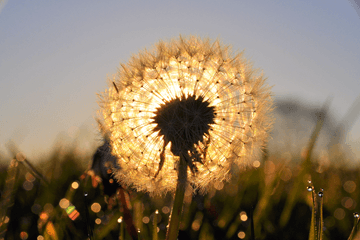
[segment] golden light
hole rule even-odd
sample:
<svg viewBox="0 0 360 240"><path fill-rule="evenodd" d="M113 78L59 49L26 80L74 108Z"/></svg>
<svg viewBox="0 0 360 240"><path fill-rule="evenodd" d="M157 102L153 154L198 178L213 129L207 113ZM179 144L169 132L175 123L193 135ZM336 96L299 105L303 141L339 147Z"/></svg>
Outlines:
<svg viewBox="0 0 360 240"><path fill-rule="evenodd" d="M350 209L352 208L354 204L354 200L352 198L348 197L343 197L341 201L342 206L346 208Z"/></svg>
<svg viewBox="0 0 360 240"><path fill-rule="evenodd" d="M164 194L175 191L177 175L176 165L180 155L185 156L188 166L188 180L196 188L204 192L210 186L223 186L223 181L228 179L228 174L233 163L241 166L250 164L257 155L267 137L267 133L272 124L271 117L272 102L270 88L264 85L265 78L253 69L250 63L240 55L232 56L228 46L222 46L218 40L214 43L194 37L184 38L167 43L163 42L158 43L152 52L145 51L136 56L133 56L127 65L123 65L116 77L111 82L111 87L101 95L101 105L105 123L105 131L110 134L110 142L113 154L118 157L119 169L114 176L125 185L134 187L138 190L144 190L154 194Z"/></svg>
<svg viewBox="0 0 360 240"><path fill-rule="evenodd" d="M25 154L21 152L20 152L16 154L16 159L20 162L24 161L26 158Z"/></svg>
<svg viewBox="0 0 360 240"><path fill-rule="evenodd" d="M199 212L196 213L194 219L195 219L192 224L191 226L192 230L197 231L199 230L202 224L203 218L203 213L199 211Z"/></svg>
<svg viewBox="0 0 360 240"><path fill-rule="evenodd" d="M146 216L145 215L142 219L142 222L146 224L148 224L150 222L150 218Z"/></svg>
<svg viewBox="0 0 360 240"><path fill-rule="evenodd" d="M10 218L7 216L5 216L3 223L7 224L9 222Z"/></svg>
<svg viewBox="0 0 360 240"><path fill-rule="evenodd" d="M260 167L261 164L260 161L256 160L252 163L253 167L257 168Z"/></svg>
<svg viewBox="0 0 360 240"><path fill-rule="evenodd" d="M91 210L96 213L100 212L101 208L101 205L98 203L96 202L91 205Z"/></svg>
<svg viewBox="0 0 360 240"><path fill-rule="evenodd" d="M344 190L348 192L349 193L353 193L356 189L356 183L353 181L346 181L343 186Z"/></svg>
<svg viewBox="0 0 360 240"><path fill-rule="evenodd" d="M36 178L30 173L28 171L25 175L25 179L30 182L34 182Z"/></svg>
<svg viewBox="0 0 360 240"><path fill-rule="evenodd" d="M66 209L70 204L70 201L68 199L64 198L59 201L59 205L62 209Z"/></svg>
<svg viewBox="0 0 360 240"><path fill-rule="evenodd" d="M247 221L248 219L248 217L245 211L241 211L243 212L240 212L240 220L243 221Z"/></svg>
<svg viewBox="0 0 360 240"><path fill-rule="evenodd" d="M246 234L244 233L246 232L241 231L240 232L239 231L237 235L239 237L237 238L244 239Z"/></svg>
<svg viewBox="0 0 360 240"><path fill-rule="evenodd" d="M192 230L197 231L199 230L201 225L201 221L197 220L194 220L191 226Z"/></svg>
<svg viewBox="0 0 360 240"><path fill-rule="evenodd" d="M28 239L28 233L24 231L23 231L21 232L20 233L20 239L24 240Z"/></svg>
<svg viewBox="0 0 360 240"><path fill-rule="evenodd" d="M46 212L42 212L39 217L40 217L41 220L46 221L47 220L49 216Z"/></svg>
<svg viewBox="0 0 360 240"><path fill-rule="evenodd" d="M165 205L162 209L162 211L165 215L166 214L170 213L170 208L166 206Z"/></svg>
<svg viewBox="0 0 360 240"><path fill-rule="evenodd" d="M76 181L72 183L71 186L73 189L78 189L79 187L79 183Z"/></svg>

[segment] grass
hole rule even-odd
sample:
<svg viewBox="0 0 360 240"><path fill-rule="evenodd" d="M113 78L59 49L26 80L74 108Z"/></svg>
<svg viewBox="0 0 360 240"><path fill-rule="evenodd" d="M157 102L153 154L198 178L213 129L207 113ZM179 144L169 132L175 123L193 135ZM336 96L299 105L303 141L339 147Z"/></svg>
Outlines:
<svg viewBox="0 0 360 240"><path fill-rule="evenodd" d="M360 167L350 168L339 165L322 165L321 156L316 156L309 151L313 148L316 139L310 138L308 150L303 156L284 157L274 154L270 155L265 152L259 166L250 168L245 171L234 170L232 180L217 187L203 196L186 192L184 198L185 202L181 219L179 239L307 239L311 240L342 239L356 239L359 222L358 214L355 219L353 213L357 211L360 200ZM0 166L1 211L0 239L155 239L165 239L172 199L169 195L163 198L151 198L146 194L116 187L116 183L110 183L111 179L106 176L100 177L100 172L80 164L86 162L91 163L92 156L79 155L72 148L65 152L54 150L53 156L33 166L30 160L16 159L16 151L13 160L6 161L11 164ZM338 149L336 156L338 162L347 156ZM319 125L314 131L313 136L317 136ZM319 196L320 190L324 195Z"/></svg>

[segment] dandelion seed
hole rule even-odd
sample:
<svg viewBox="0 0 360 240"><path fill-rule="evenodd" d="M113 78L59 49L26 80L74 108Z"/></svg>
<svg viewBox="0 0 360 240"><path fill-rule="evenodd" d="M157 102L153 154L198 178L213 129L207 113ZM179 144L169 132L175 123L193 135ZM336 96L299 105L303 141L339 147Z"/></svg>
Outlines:
<svg viewBox="0 0 360 240"><path fill-rule="evenodd" d="M123 65L117 76L110 83L110 88L100 95L102 112L105 120L105 130L109 135L113 155L117 157L118 169L114 169L114 176L123 184L154 195L175 192L177 181L177 168L180 157L184 158L188 167L187 182L202 192L206 191L211 186L227 179L233 163L243 166L251 164L267 137L268 131L272 125L271 116L272 102L270 88L264 85L265 78L252 68L251 64L240 54L232 57L229 46L223 46L217 41L213 43L196 37L181 38L168 42L159 42L153 51L144 51L132 57L127 65Z"/></svg>

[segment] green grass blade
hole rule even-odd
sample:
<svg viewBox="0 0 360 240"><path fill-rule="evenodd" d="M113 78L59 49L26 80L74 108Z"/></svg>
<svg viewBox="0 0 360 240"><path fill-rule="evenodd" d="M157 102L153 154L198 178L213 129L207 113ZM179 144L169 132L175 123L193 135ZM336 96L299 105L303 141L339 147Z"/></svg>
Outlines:
<svg viewBox="0 0 360 240"><path fill-rule="evenodd" d="M286 201L285 206L280 218L280 226L284 228L290 218L291 212L299 195L299 189L303 189L304 185L303 184L303 179L306 173L310 173L311 167L311 158L314 147L323 125L328 108L329 101L327 101L324 106L321 112L322 112L318 118L317 124L313 132L308 144L306 157L302 163L302 169L298 176L295 180L294 185Z"/></svg>
<svg viewBox="0 0 360 240"><path fill-rule="evenodd" d="M318 197L319 201L319 213L320 217L319 215L318 230L318 239L321 240L323 239L323 189L320 189L322 190L318 193L319 199Z"/></svg>
<svg viewBox="0 0 360 240"><path fill-rule="evenodd" d="M18 174L18 162L16 159L12 159L9 165L7 172L3 194L1 195L0 208L0 239L4 237L5 237L6 232L9 221L5 220L7 219L8 209L10 209L14 202L14 198L15 186L17 180Z"/></svg>
<svg viewBox="0 0 360 240"><path fill-rule="evenodd" d="M315 191L313 187L312 188L312 192L311 190L312 196L312 204L313 202L312 211L311 221L310 225L309 240L317 240L316 237L316 215L315 198Z"/></svg>
<svg viewBox="0 0 360 240"><path fill-rule="evenodd" d="M156 210L154 215L153 222L153 238L151 239L156 240L158 240L157 225L158 217L157 219L158 215L158 212L159 214L158 210Z"/></svg>
<svg viewBox="0 0 360 240"><path fill-rule="evenodd" d="M348 240L354 240L358 238L360 233L360 231L358 231L358 227L360 220L359 215L358 213L354 213L354 219L355 217L354 224L354 225L351 232L349 237Z"/></svg>

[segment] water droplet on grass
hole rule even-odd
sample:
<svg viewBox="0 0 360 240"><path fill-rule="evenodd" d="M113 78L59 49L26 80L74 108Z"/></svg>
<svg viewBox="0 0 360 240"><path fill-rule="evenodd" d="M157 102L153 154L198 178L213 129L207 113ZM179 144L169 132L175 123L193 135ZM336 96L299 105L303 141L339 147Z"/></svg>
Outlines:
<svg viewBox="0 0 360 240"><path fill-rule="evenodd" d="M311 192L312 190L312 186L308 186L307 189L307 191Z"/></svg>

